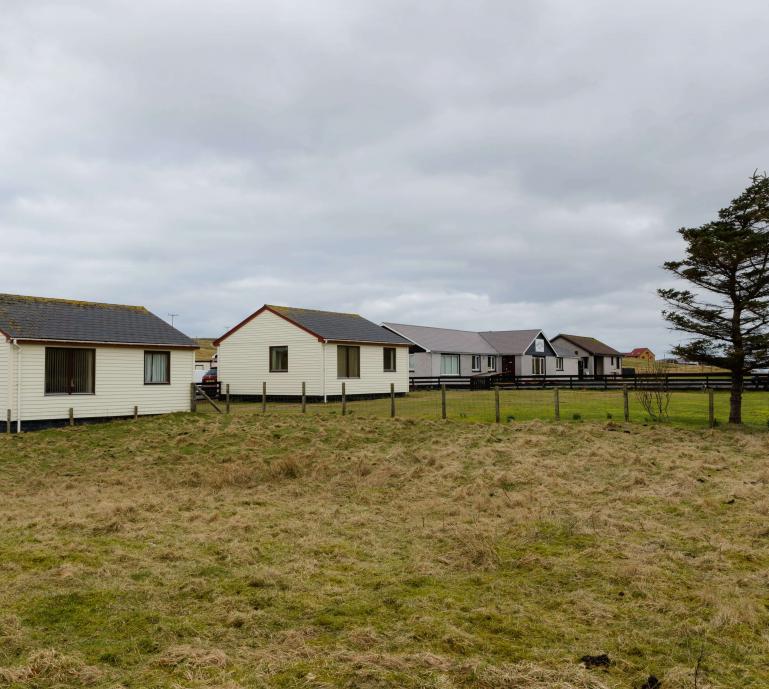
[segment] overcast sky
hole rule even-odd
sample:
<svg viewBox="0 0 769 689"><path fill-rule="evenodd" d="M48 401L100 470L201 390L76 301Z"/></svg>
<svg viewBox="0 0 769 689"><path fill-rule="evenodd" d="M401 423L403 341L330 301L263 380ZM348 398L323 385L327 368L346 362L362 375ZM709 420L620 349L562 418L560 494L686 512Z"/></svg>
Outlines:
<svg viewBox="0 0 769 689"><path fill-rule="evenodd" d="M765 0L731 3L699 1L406 1L110 0L2 0L0 34L0 292L144 304L159 315L178 313L176 325L192 336L217 336L265 302L359 312L372 320L482 329L533 328L596 336L621 349L645 345L664 352L679 338L662 324L655 289L668 281L659 265L682 254L676 228L703 223L747 185L751 171L769 167L769 60L766 49L769 8Z"/></svg>

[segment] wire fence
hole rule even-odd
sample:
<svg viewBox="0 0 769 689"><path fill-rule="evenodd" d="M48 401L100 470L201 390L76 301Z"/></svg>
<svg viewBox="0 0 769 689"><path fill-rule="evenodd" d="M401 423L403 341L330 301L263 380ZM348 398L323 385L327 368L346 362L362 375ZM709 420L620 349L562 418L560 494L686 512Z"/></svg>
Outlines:
<svg viewBox="0 0 769 689"><path fill-rule="evenodd" d="M665 407L662 415L645 408L640 395L632 390L480 390L476 391L443 389L412 392L404 396L389 396L372 399L348 398L331 402L273 401L266 395L251 402L228 402L224 399L216 402L222 413L249 414L311 414L384 418L443 419L487 423L508 423L537 420L570 422L589 421L604 421L644 423L664 422L679 426L698 428L725 425L729 417L729 391L678 391L666 393L660 400ZM769 392L745 392L743 396L743 422L746 426L769 428ZM217 413L210 404L198 402L198 412Z"/></svg>

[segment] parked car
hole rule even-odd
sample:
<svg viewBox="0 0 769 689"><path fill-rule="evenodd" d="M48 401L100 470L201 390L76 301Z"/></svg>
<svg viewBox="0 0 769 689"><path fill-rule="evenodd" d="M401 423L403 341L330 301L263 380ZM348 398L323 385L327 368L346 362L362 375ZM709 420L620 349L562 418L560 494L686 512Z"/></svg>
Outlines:
<svg viewBox="0 0 769 689"><path fill-rule="evenodd" d="M210 368L203 376L202 378L202 382L205 386L205 384L217 383L218 377L217 368Z"/></svg>

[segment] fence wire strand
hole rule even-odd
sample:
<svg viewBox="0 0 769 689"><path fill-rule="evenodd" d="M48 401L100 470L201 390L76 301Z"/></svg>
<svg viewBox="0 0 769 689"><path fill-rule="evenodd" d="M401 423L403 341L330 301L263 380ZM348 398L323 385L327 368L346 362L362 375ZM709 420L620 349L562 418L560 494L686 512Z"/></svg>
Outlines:
<svg viewBox="0 0 769 689"><path fill-rule="evenodd" d="M556 421L557 414L561 422L598 421L624 422L625 404L622 390L600 390L507 389L498 391L500 423L537 420ZM669 422L675 425L700 428L709 426L709 391L677 391L669 393L669 402L663 419L657 418L643 407L639 396L632 389L628 393L629 421L638 423ZM493 423L497 420L497 392L493 390L470 390L450 389L445 391L445 415L448 420ZM386 418L391 416L391 398L386 396L372 399L348 398L344 404L338 399L324 403L315 401L305 403L306 414ZM401 418L426 419L441 419L443 415L443 399L441 390L418 390L395 398L395 416ZM248 402L232 401L231 412L237 414L302 414L302 401L272 401L268 398L264 410L259 396ZM752 427L769 427L769 392L748 391L743 394L743 424ZM725 425L729 419L730 392L718 390L713 392L715 425ZM198 402L198 413L217 413L205 402Z"/></svg>

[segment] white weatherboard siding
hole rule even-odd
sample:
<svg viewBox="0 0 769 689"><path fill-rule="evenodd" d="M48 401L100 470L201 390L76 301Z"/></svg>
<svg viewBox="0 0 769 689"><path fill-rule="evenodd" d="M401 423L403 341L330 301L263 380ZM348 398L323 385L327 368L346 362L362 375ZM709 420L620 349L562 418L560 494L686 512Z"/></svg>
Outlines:
<svg viewBox="0 0 769 689"><path fill-rule="evenodd" d="M69 409L73 407L75 418L126 416L132 415L136 404L140 415L157 414L189 410L194 358L194 350L171 350L171 382L167 385L144 385L144 348L92 346L95 351L95 393L88 395L45 395L45 345L22 344L21 349L21 421L62 419L68 417ZM160 348L150 348L154 351L170 351Z"/></svg>
<svg viewBox="0 0 769 689"><path fill-rule="evenodd" d="M264 311L223 340L219 345L218 380L224 385L229 384L231 395L262 395L262 383L267 381L267 395L301 395L301 383L306 382L306 394L312 396L323 395L322 356L322 345L316 337L269 311ZM288 372L269 372L269 346L288 346Z"/></svg>
<svg viewBox="0 0 769 689"><path fill-rule="evenodd" d="M226 338L219 344L218 378L225 387L229 383L231 395L261 395L263 382L267 382L267 395L272 396L300 396L304 381L307 396L340 396L342 379L337 378L337 344L320 342L317 337L272 312L265 310ZM408 392L408 346L396 346L396 372L384 372L384 345L369 345L361 343L353 346L360 346L360 379L345 379L347 395L388 393L392 381L397 392ZM269 350L271 346L286 346L288 350L288 370L284 372L270 372L269 367Z"/></svg>
<svg viewBox="0 0 769 689"><path fill-rule="evenodd" d="M394 384L396 393L406 393L409 389L408 346L396 346L396 372L384 372L384 358L383 349L388 345L370 345L362 344L353 346L360 346L360 378L338 378L337 373L337 344L330 343L325 345L326 395L331 396L340 396L342 382L346 383L345 390L347 395L380 394L390 392L390 383Z"/></svg>
<svg viewBox="0 0 769 689"><path fill-rule="evenodd" d="M10 350L11 346L4 338L0 337L0 420L6 420L7 409L11 409L10 378Z"/></svg>

